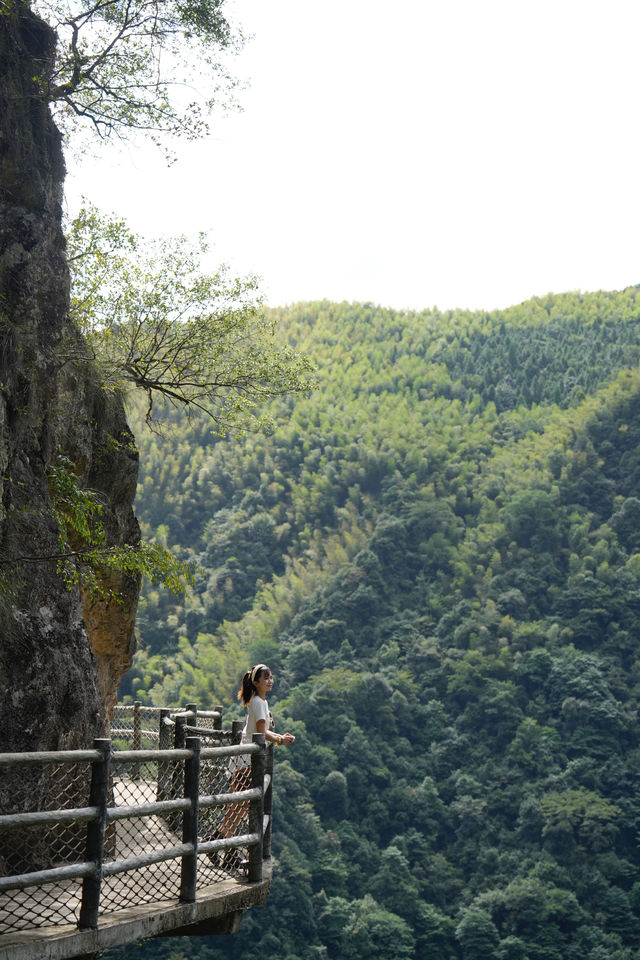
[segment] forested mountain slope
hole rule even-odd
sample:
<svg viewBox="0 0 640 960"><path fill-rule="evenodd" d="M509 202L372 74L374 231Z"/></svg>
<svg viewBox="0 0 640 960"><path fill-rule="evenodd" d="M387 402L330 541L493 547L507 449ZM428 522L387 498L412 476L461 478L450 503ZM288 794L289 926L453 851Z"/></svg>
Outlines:
<svg viewBox="0 0 640 960"><path fill-rule="evenodd" d="M195 590L182 602L147 587L139 629L143 647L121 693L160 703L230 703L241 672L250 661L266 660L275 672L274 715L299 736L294 747L277 757L276 874L269 908L243 919L243 934L229 940L141 946L139 957L248 958L258 950L283 960L430 957L492 960L629 960L640 957L640 758L637 715L640 673L640 297L636 288L622 292L546 297L501 312L401 314L367 305L301 304L278 313L283 336L318 363L319 387L310 397L279 405L274 435L216 440L204 423L182 424L165 441L136 430L141 450L141 482L137 507L145 530L200 564Z"/></svg>

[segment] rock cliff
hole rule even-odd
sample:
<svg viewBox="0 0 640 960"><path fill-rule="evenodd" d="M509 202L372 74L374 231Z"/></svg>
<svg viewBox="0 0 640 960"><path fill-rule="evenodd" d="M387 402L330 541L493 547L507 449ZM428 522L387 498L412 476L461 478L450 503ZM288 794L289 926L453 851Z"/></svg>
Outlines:
<svg viewBox="0 0 640 960"><path fill-rule="evenodd" d="M69 283L61 224L61 202L64 167L59 135L40 94L39 80L52 68L55 38L52 31L19 2L0 17L0 751L78 748L105 734L118 682L130 663L134 645L133 627L139 586L135 579L111 573L107 584L121 593L121 602L101 600L66 585L58 568L58 529L50 491L51 467L62 454L71 465L79 486L94 491L103 507L102 519L109 544L136 543L140 534L132 509L137 477L137 452L118 397L103 391L90 364L71 361L67 345L73 337L68 317Z"/></svg>

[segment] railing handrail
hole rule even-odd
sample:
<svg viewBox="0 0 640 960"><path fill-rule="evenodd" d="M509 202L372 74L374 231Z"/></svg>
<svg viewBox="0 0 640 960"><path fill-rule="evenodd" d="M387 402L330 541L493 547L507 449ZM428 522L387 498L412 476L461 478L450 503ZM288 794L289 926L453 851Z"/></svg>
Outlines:
<svg viewBox="0 0 640 960"><path fill-rule="evenodd" d="M16 764L76 763L85 762L100 762L102 758L100 751L85 749L72 751L10 752L0 753L0 767ZM193 752L187 748L171 748L165 749L116 750L112 754L112 762L142 762L156 760L168 760L189 759L193 757ZM212 759L245 754L250 755L260 750L253 742L219 747L207 747L202 749L201 756L207 759Z"/></svg>
<svg viewBox="0 0 640 960"><path fill-rule="evenodd" d="M79 926L85 928L96 925L101 878L135 870L141 867L181 857L184 871L186 863L194 861L198 854L231 848L248 847L250 859L250 881L261 879L261 860L270 854L263 846L264 833L270 824L264 800L271 787L271 774L265 771L266 742L263 735L255 735L254 742L201 748L199 738L190 738L188 746L178 748L111 751L109 740L95 741L102 749L4 753L0 754L0 768L14 765L91 762L93 771L106 763L106 768L123 763L139 764L155 760L197 762L197 796L147 802L134 805L101 806L94 803L88 806L55 810L33 811L0 815L0 830L29 826L47 826L75 821L87 823L89 832L95 834L97 829L100 850L95 859L90 858L88 846L85 862L9 876L0 877L0 892L72 879L83 879L83 897ZM242 803L250 803L250 832L239 836L199 841L196 834L195 840L167 847L160 845L154 850L140 855L103 862L104 824L122 819L182 812L187 818L194 802L196 806L205 808ZM252 787L229 793L199 795L199 764L201 759L223 759L242 755L252 757ZM90 891L89 900L95 901L86 908L85 889ZM107 777L102 776L103 796ZM189 888L195 898L195 882ZM254 853L254 848L260 848L260 854Z"/></svg>
<svg viewBox="0 0 640 960"><path fill-rule="evenodd" d="M131 736L135 734L157 739L159 734L158 730L148 730L143 728L131 727L133 728L119 727L112 738L115 739L122 739L125 734Z"/></svg>
<svg viewBox="0 0 640 960"><path fill-rule="evenodd" d="M159 713L165 709L169 709L172 714L187 714L191 715L194 711L185 710L182 708L166 708L148 705L141 705L140 710L144 712L153 713ZM197 713L199 717L210 719L217 719L223 715L221 710L206 711L198 709ZM113 707L114 712L131 712L135 710L135 703L133 704L118 704Z"/></svg>
<svg viewBox="0 0 640 960"><path fill-rule="evenodd" d="M198 726L194 726L187 724L186 727L186 732L191 735L209 738L230 738L232 731L215 728L209 728Z"/></svg>
<svg viewBox="0 0 640 960"><path fill-rule="evenodd" d="M233 847L248 850L248 879L250 883L262 880L262 861L270 857L272 773L273 751L263 735L256 735L250 743L241 743L242 722L234 719L230 729L222 730L222 707L202 712L193 702L180 709L147 707L138 702L114 708L127 725L126 729L114 723L110 739L94 740L93 749L0 752L0 771L25 767L45 769L47 764L58 766L58 774L66 778L65 765L81 765L74 778L91 776L91 786L84 806L0 814L0 833L10 829L45 829L54 836L74 822L86 831L86 851L74 851L80 862L73 864L59 858L58 865L43 869L42 862L32 872L0 877L0 893L67 881L82 881L82 892L78 928L95 929L99 922L102 879L168 860L180 859L180 902L194 902L199 878L199 854L221 854ZM145 852L118 848L121 858L112 859L115 853L106 827L126 820L156 817L164 818L170 830L158 833L152 847ZM251 783L231 793L201 793L208 781L200 778L200 761L210 761L224 769L228 760L243 755L251 768ZM226 806L247 805L249 813L248 831L240 835L207 837L208 810ZM145 788L126 797L126 792L119 798L130 802L113 805L112 783L153 782L152 794ZM82 800L81 781L69 800ZM154 725L147 712L159 715L156 730L143 729ZM112 749L117 742L132 749ZM151 776L149 764L158 763ZM198 810L204 810L200 827ZM56 863L53 845L51 862Z"/></svg>
<svg viewBox="0 0 640 960"><path fill-rule="evenodd" d="M86 806L88 807L69 808L41 811L33 811L0 815L0 829L12 829L16 827L45 826L60 823L95 820L98 813L98 808L94 806Z"/></svg>
<svg viewBox="0 0 640 960"><path fill-rule="evenodd" d="M46 751L16 752L10 752L0 753L0 765L34 763L38 764L53 763L63 763L98 762L103 758L98 750L80 749L78 750Z"/></svg>
<svg viewBox="0 0 640 960"><path fill-rule="evenodd" d="M28 874L5 877L0 877L0 893L46 883L58 883L65 880L70 880L83 878L95 873L96 867L94 862L86 862L75 865L63 866L46 870L34 871Z"/></svg>
<svg viewBox="0 0 640 960"><path fill-rule="evenodd" d="M100 812L98 807L84 807L45 811L38 811L19 814L0 815L0 829L11 829L21 826L48 825L73 821L96 821ZM187 799L166 800L135 805L107 807L106 822L115 822L120 819L149 816L165 813L184 811L190 803ZM49 874L51 879L69 879L72 871L76 878L87 874L81 864L9 877L0 877L0 890L4 891L37 884L38 878L32 884L25 884L25 878L31 876L40 878L41 874ZM199 796L199 806L204 808L251 801L259 798L262 792L258 787L231 793ZM198 850L203 852L247 845L245 836L197 843ZM114 869L114 865L124 863L124 859L111 861L103 866L104 876L126 871ZM161 862L179 855L174 852L178 847L158 847L156 852L164 851L168 855L152 862ZM190 844L188 852L193 852L194 845ZM83 871L76 874L76 866ZM179 850L184 853L185 844ZM125 858L131 861L138 858ZM16 879L15 886L10 883Z"/></svg>

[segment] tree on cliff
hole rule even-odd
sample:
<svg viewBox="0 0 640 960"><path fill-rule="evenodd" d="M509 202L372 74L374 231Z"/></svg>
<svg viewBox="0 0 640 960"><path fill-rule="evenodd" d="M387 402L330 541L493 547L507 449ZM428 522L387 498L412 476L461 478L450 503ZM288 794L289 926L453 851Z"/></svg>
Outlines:
<svg viewBox="0 0 640 960"><path fill-rule="evenodd" d="M232 279L223 267L208 275L200 269L199 259L206 251L203 241L198 250L180 239L144 244L120 221L102 216L93 208L82 211L70 226L68 259L74 287L72 313L85 338L74 359L88 359L97 367L107 388L135 385L147 394L149 424L159 408L158 400L207 413L220 433L263 420L257 405L273 397L308 389L310 364L283 345L273 346L274 325L262 315L255 279ZM222 60L240 47L242 39L226 17L223 0L36 0L36 9L57 31L57 56L53 75L40 81L41 94L53 105L57 120L68 133L85 120L100 137L123 137L140 130L156 138L164 133L196 138L207 133L206 114L214 104L227 103L235 85ZM196 83L210 89L194 98Z"/></svg>
<svg viewBox="0 0 640 960"><path fill-rule="evenodd" d="M230 281L220 273L208 278L198 267L195 256L179 244L159 245L156 257L143 264L141 244L126 231L96 217L85 218L75 235L88 243L81 251L72 243L66 259L77 279L72 310L76 328L68 327L67 281L61 238L50 244L57 258L60 339L52 339L51 368L73 379L75 369L92 382L97 369L103 385L111 389L133 384L147 392L149 420L156 397L210 414L221 432L259 417L256 406L262 399L306 388L309 364L286 349L272 349L270 328L258 311L254 282ZM155 137L168 133L190 137L206 134L205 113L215 103L226 102L234 85L221 59L238 48L241 41L223 12L224 0L35 0L35 10L55 33L57 51L54 58L53 35L22 0L0 0L0 17L9 44L43 33L42 51L23 69L27 103L40 112L46 131L42 142L59 141L48 120L47 104L52 104L58 123L70 130L86 122L101 137L142 131ZM89 479L76 461L75 450L61 444L57 457L47 464L48 496L57 518L59 543L25 556L22 543L18 548L21 562L58 562L67 582L95 583L89 568L115 565L126 574L156 574L174 584L184 572L147 544L117 549L108 543ZM56 153L54 204L48 212L53 232L59 229L58 185L63 175L63 164ZM208 93L195 96L189 82L196 77ZM3 175L23 168L22 162L3 166ZM18 97L8 97L5 111L14 110ZM44 156L42 167L50 172L51 160Z"/></svg>
<svg viewBox="0 0 640 960"><path fill-rule="evenodd" d="M235 52L243 42L240 33L234 30L223 12L224 0L36 0L34 10L55 29L57 37L57 55L53 76L42 79L42 91L54 108L57 122L67 130L78 121L87 121L100 136L125 136L133 130L162 132L192 137L201 135L207 131L206 114L213 104L228 101L235 84L223 62L225 55ZM208 88L206 93L199 93L200 86Z"/></svg>
<svg viewBox="0 0 640 960"><path fill-rule="evenodd" d="M68 234L68 254L72 277L72 315L83 336L81 349L89 348L89 360L98 367L106 386L117 389L134 385L147 395L147 423L158 422L158 409L169 404L191 413L204 412L220 434L252 424L262 426L270 422L261 408L266 400L281 395L305 391L311 386L312 363L286 346L274 344L274 323L261 311L255 278L232 279L224 267L209 275L199 265L208 248L203 236L195 247L182 238L146 242L132 232L122 220L101 216L95 208L86 208L71 222Z"/></svg>

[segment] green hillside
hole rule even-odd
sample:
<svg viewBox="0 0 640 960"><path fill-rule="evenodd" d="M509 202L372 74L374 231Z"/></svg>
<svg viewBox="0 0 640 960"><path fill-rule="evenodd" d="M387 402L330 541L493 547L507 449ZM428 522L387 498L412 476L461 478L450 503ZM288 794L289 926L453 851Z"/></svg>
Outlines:
<svg viewBox="0 0 640 960"><path fill-rule="evenodd" d="M232 704L240 675L250 662L268 661L277 677L272 701L277 722L298 734L295 746L276 759L276 875L268 908L247 914L235 939L144 944L134 956L178 960L248 959L257 950L280 960L394 958L514 960L629 960L640 957L640 758L637 715L640 673L640 293L635 287L620 293L551 296L496 313L400 313L366 304L305 303L277 313L281 335L316 362L320 386L311 396L278 403L274 434L220 440L204 423L175 422L166 439L135 429L142 453L138 510L145 532L199 565L193 593L181 601L150 586L145 591L138 625L142 648L120 694L153 703Z"/></svg>

